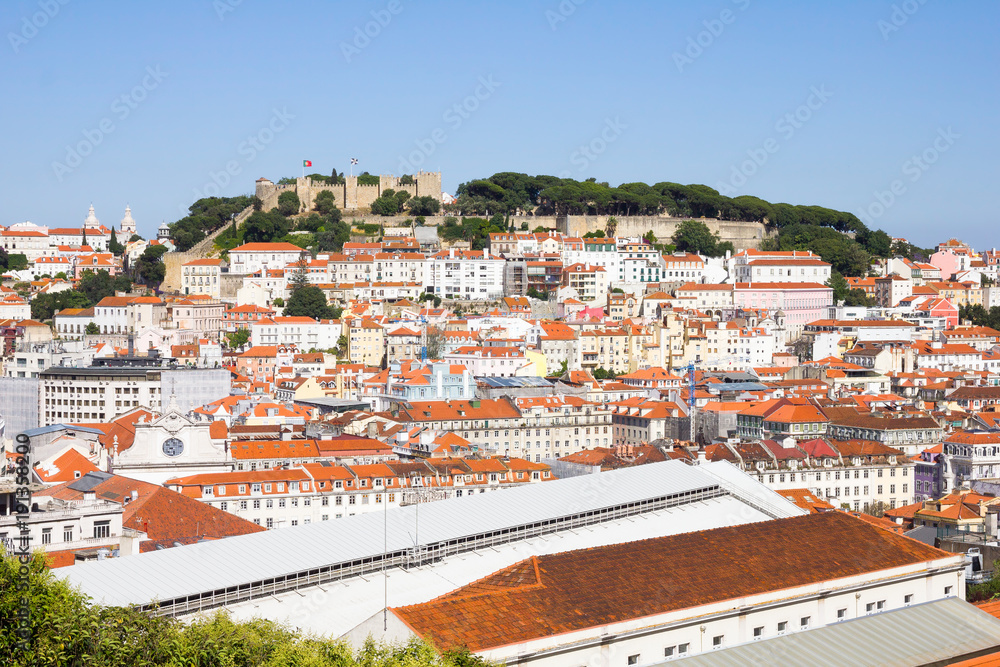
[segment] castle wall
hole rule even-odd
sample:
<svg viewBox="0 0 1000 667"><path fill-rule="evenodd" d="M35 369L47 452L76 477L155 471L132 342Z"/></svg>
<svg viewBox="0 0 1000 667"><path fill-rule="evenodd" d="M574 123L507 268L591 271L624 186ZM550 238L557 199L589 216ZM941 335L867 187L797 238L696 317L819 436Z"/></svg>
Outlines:
<svg viewBox="0 0 1000 667"><path fill-rule="evenodd" d="M737 251L752 248L758 248L763 239L773 237L776 233L768 231L762 223L718 220L714 219L702 219L711 232L718 233L721 241L731 241ZM652 216L640 216L620 217L616 216L617 224L615 235L621 237L641 237L648 231L652 230L658 240L666 242L672 237L681 223L691 218L676 218ZM608 216L567 216L560 219L558 229L570 235L579 237L589 232L606 229ZM532 226L532 220L539 220L543 218L525 218Z"/></svg>
<svg viewBox="0 0 1000 667"><path fill-rule="evenodd" d="M379 175L379 185L359 185L357 176L344 176L345 183L333 185L313 181L309 178L296 178L296 185L278 185L268 181L257 182L256 195L263 203L263 210L267 211L277 207L278 196L287 189L296 191L305 211L312 211L317 193L326 190L334 194L336 204L343 212L369 208L382 193L389 189L396 191L406 191L413 197L431 196L441 202L441 176L439 172L419 172L413 176L415 182L411 184L400 184L400 177L388 175Z"/></svg>

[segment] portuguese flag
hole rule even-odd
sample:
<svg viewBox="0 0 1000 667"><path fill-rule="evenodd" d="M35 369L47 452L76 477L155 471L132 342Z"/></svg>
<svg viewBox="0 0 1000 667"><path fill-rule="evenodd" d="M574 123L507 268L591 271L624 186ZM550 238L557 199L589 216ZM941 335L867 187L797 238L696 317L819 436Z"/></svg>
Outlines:
<svg viewBox="0 0 1000 667"><path fill-rule="evenodd" d="M303 160L303 167L312 167L313 165L312 161L310 160Z"/></svg>

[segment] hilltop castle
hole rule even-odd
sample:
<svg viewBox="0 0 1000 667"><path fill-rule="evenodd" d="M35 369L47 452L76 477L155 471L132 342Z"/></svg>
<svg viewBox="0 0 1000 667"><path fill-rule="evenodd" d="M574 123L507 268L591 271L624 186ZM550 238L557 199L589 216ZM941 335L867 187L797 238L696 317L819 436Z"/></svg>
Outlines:
<svg viewBox="0 0 1000 667"><path fill-rule="evenodd" d="M412 176L414 183L400 184L400 177L383 175L379 176L379 183L370 185L358 184L358 176L343 176L345 183L331 184L313 181L310 177L297 178L295 184L276 184L263 176L256 181L256 195L263 203L263 210L269 210L277 206L279 194L286 191L296 191L304 210L312 210L315 195L324 190L332 191L337 205L341 210L354 210L371 207L372 203L386 190L406 191L413 197L430 196L441 202L441 172L419 172Z"/></svg>

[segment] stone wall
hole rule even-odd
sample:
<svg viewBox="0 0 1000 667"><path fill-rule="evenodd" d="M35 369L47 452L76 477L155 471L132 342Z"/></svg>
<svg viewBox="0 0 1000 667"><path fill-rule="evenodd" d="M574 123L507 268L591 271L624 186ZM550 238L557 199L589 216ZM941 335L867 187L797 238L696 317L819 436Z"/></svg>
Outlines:
<svg viewBox="0 0 1000 667"><path fill-rule="evenodd" d="M374 201L386 190L405 191L413 197L431 196L437 201L441 202L441 172L420 172L412 176L415 182L411 184L400 184L400 177L389 175L380 175L378 185L359 184L357 176L344 176L345 183L335 184L315 182L310 178L297 178L295 184L276 184L266 179L256 182L256 195L263 203L263 211L271 210L277 206L278 197L282 192L290 190L297 192L304 211L312 210L316 195L325 190L333 193L337 207L344 211L351 211L370 208Z"/></svg>
<svg viewBox="0 0 1000 667"><path fill-rule="evenodd" d="M763 239L775 236L776 232L769 232L762 223L718 220L714 219L700 219L711 231L719 234L720 240L732 242L736 250L758 248ZM629 217L616 217L617 223L615 235L621 237L642 237L647 231L652 230L658 240L666 241L673 236L681 222L691 218L677 218L654 216L631 216ZM559 220L558 229L572 236L582 236L586 233L606 229L608 216L567 216ZM539 221L544 218L534 218Z"/></svg>
<svg viewBox="0 0 1000 667"><path fill-rule="evenodd" d="M183 252L169 252L162 256L166 271L165 278L160 287L161 292L180 292L182 283L181 276L181 268L183 264L198 259L209 257L214 248L214 241L231 224L227 224L207 236L197 244L187 251ZM249 206L236 215L235 222L238 228L253 212L253 207Z"/></svg>

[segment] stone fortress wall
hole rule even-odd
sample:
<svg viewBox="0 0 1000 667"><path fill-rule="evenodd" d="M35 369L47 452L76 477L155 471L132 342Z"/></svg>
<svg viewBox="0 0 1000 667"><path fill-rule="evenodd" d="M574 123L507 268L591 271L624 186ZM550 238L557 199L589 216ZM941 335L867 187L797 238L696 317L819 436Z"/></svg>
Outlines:
<svg viewBox="0 0 1000 667"><path fill-rule="evenodd" d="M702 218L697 220L704 223L710 231L719 235L720 241L731 241L736 250L755 249L759 247L762 240L776 236L777 232L769 230L761 223ZM693 218L687 217L644 216L615 216L617 223L615 235L619 237L641 237L651 230L659 241L668 242L682 222ZM592 216L570 215L557 220L554 228L571 236L580 237L589 232L604 231L607 225L608 216ZM547 226L543 221L536 224Z"/></svg>
<svg viewBox="0 0 1000 667"><path fill-rule="evenodd" d="M276 184L266 178L259 179L256 184L256 195L263 203L263 210L270 210L277 207L279 195L286 191L293 191L297 193L304 211L312 210L317 193L325 190L333 193L336 205L343 211L351 211L369 208L382 193L389 189L396 191L406 191L413 197L430 196L441 202L441 172L421 172L413 175L414 184L400 184L400 177L388 175L379 175L379 185L359 184L357 176L344 176L345 183L333 185L314 181L308 177L296 179L296 184Z"/></svg>

